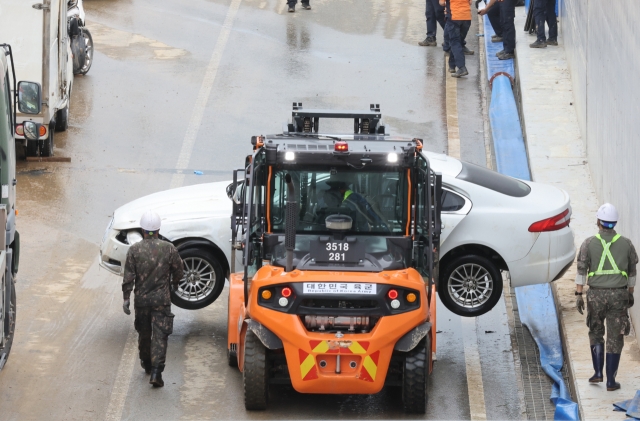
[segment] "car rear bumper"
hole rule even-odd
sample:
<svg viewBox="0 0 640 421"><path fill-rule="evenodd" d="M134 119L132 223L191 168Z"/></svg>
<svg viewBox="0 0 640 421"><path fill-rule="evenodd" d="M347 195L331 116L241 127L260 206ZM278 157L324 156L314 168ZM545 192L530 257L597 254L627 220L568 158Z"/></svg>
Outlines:
<svg viewBox="0 0 640 421"><path fill-rule="evenodd" d="M541 233L535 243L530 252L522 259L515 261L507 262L511 278L511 285L514 287L552 282L575 258L576 252L573 231L569 226L560 230Z"/></svg>

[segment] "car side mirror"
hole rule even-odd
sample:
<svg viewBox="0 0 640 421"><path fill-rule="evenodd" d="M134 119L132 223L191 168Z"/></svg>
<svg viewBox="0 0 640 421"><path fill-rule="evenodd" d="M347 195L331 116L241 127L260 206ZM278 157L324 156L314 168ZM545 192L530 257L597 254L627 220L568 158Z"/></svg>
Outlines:
<svg viewBox="0 0 640 421"><path fill-rule="evenodd" d="M35 82L20 81L18 84L18 111L25 114L39 114L41 111L42 98L41 85Z"/></svg>
<svg viewBox="0 0 640 421"><path fill-rule="evenodd" d="M30 121L24 121L23 124L24 136L27 140L32 141L38 140L40 136L39 135L41 124Z"/></svg>

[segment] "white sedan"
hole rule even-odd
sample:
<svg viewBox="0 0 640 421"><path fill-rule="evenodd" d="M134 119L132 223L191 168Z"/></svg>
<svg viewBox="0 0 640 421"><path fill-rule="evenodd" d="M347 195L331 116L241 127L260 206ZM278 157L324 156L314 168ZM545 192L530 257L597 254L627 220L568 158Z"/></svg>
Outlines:
<svg viewBox="0 0 640 421"><path fill-rule="evenodd" d="M547 283L559 278L575 258L573 234L569 226L571 211L569 196L566 192L553 186L517 180L481 167L438 154L425 152L434 171L442 174L442 226L438 293L445 306L455 313L466 316L478 316L491 310L499 300L502 292L501 271L509 271L513 286ZM163 219L160 235L177 246L185 263L185 277L171 300L180 307L191 309L204 308L219 296L231 266L230 223L232 204L228 197L228 181L185 187L152 194L129 203L116 210L103 239L100 260L102 267L121 276L128 246L141 239L139 221L142 214L149 209L157 211Z"/></svg>

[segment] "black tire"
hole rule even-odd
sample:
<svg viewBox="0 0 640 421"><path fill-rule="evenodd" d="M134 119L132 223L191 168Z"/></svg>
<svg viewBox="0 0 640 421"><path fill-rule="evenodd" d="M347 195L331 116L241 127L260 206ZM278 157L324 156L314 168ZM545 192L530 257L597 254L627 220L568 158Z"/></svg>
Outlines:
<svg viewBox="0 0 640 421"><path fill-rule="evenodd" d="M475 317L485 314L495 306L501 297L503 287L501 273L494 263L482 256L476 255L466 255L455 258L447 264L441 273L438 288L438 293L441 301L450 311L461 316L470 317Z"/></svg>
<svg viewBox="0 0 640 421"><path fill-rule="evenodd" d="M4 319L5 345L0 351L0 370L2 369L8 358L12 347L12 343L14 338L16 318L16 300L15 283L11 282L11 296L9 306L9 317Z"/></svg>
<svg viewBox="0 0 640 421"><path fill-rule="evenodd" d="M53 157L55 148L55 134L54 136L55 128L55 123L49 125L49 134L47 138L42 141L41 156L44 157Z"/></svg>
<svg viewBox="0 0 640 421"><path fill-rule="evenodd" d="M93 62L94 51L94 47L92 37L89 31L86 27L81 27L81 33L80 37L84 38L85 49L85 53L84 62L78 72L78 74L86 75L90 69Z"/></svg>
<svg viewBox="0 0 640 421"><path fill-rule="evenodd" d="M183 260L185 268L185 276L181 281L177 291L172 291L171 296L172 303L177 306L184 309L193 310L202 309L213 303L219 296L224 288L225 278L223 272L222 265L214 255L207 250L194 248L188 248L180 251L180 255ZM201 262L199 274L191 268L197 267L197 262ZM211 270L204 270L208 267Z"/></svg>
<svg viewBox="0 0 640 421"><path fill-rule="evenodd" d="M428 354L431 348L428 334L414 349L407 353L403 366L402 383L402 400L405 412L410 413L417 413L421 414L425 413L428 400L429 361Z"/></svg>
<svg viewBox="0 0 640 421"><path fill-rule="evenodd" d="M39 150L39 141L37 140L31 141L27 140L26 152L26 156L29 157L33 157L38 156Z"/></svg>
<svg viewBox="0 0 640 421"><path fill-rule="evenodd" d="M268 384L267 350L260 340L251 330L247 330L245 339L243 376L245 407L248 410L263 410L267 407L269 395Z"/></svg>
<svg viewBox="0 0 640 421"><path fill-rule="evenodd" d="M57 111L56 115L56 119L55 130L61 132L65 132L68 128L68 117L69 105L67 104L68 105L64 108Z"/></svg>
<svg viewBox="0 0 640 421"><path fill-rule="evenodd" d="M229 348L227 351L227 357L228 365L231 367L237 368L238 366L237 356L236 351L234 351L232 352Z"/></svg>

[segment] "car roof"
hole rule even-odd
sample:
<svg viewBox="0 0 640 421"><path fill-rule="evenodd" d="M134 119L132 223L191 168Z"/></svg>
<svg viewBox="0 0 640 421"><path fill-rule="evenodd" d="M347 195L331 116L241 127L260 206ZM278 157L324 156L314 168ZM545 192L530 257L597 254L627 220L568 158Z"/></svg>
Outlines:
<svg viewBox="0 0 640 421"><path fill-rule="evenodd" d="M423 150L422 153L429 161L431 167L434 172L443 174L444 176L455 177L459 175L462 170L462 164L460 160L453 158L441 153L437 153Z"/></svg>

